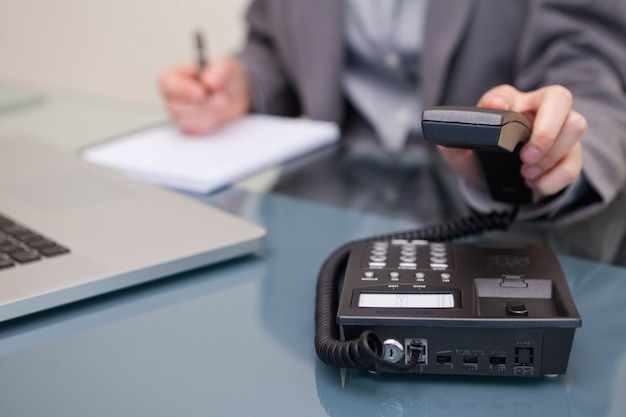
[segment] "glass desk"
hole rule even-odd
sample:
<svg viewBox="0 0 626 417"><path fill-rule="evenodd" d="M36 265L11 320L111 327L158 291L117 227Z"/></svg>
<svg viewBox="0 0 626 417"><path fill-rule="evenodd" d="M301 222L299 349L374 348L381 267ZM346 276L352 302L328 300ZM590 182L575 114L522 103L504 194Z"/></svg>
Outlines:
<svg viewBox="0 0 626 417"><path fill-rule="evenodd" d="M27 90L20 88L11 87L0 84L0 115L11 112L23 110L25 108L36 105L42 102L44 95L38 92Z"/></svg>
<svg viewBox="0 0 626 417"><path fill-rule="evenodd" d="M276 192L253 192L235 188L210 196L189 196L223 208L268 228L267 251L261 258L253 256L194 271L6 323L0 325L0 416L9 416L217 416L525 416L626 416L626 279L626 269L569 255L592 245L579 244L592 236L584 233L568 244L575 250L557 250L584 324L576 332L567 374L553 378L530 379L378 375L356 370L340 371L318 361L313 347L315 290L318 269L328 254L342 243L357 238L415 227L441 215L441 205L425 209L423 219L372 212L355 202L340 201L331 196L314 201L314 186L307 190L292 180L300 171L289 166L274 187ZM34 133L73 149L163 120L161 113L110 103L50 97L42 104L0 116L0 132ZM618 206L606 224L624 217ZM446 206L451 214L456 206ZM320 161L306 163L310 168Z"/></svg>
<svg viewBox="0 0 626 417"><path fill-rule="evenodd" d="M15 134L32 136L47 140L60 146L76 151L86 146L156 124L166 122L167 115L159 109L108 100L59 94L39 94L23 89L22 97L30 95L37 98L23 104L17 98L20 90L16 88L10 89L0 87L0 98L5 90L7 112L0 112L0 134Z"/></svg>
<svg viewBox="0 0 626 417"><path fill-rule="evenodd" d="M375 375L364 371L339 371L318 361L313 347L315 286L318 269L331 250L347 240L415 226L411 223L276 195L254 193L232 189L206 199L208 203L215 204L265 226L269 230L266 254L262 257L250 257L202 269L0 325L0 413L7 416L107 416L116 415L149 416L422 416L617 416L626 413L623 391L626 375L626 269L565 256L560 257L584 324L576 333L567 374L554 378L528 379Z"/></svg>

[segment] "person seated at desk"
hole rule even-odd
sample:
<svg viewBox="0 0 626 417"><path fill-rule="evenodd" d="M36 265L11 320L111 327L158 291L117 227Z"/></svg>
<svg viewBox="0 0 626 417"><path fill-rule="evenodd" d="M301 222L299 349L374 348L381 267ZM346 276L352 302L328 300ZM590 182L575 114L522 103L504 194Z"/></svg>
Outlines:
<svg viewBox="0 0 626 417"><path fill-rule="evenodd" d="M546 197L520 210L520 219L571 222L593 214L613 200L626 184L626 4L621 0L536 0L530 1L508 0L342 0L253 0L247 13L248 37L244 49L235 56L213 60L198 78L198 66L186 62L166 69L160 77L160 87L173 118L184 131L198 135L250 111L334 121L341 124L344 135L364 124L375 133L377 146L395 152L406 152L412 132L419 131L421 109L435 105L470 105L518 111L528 117L533 127L529 142L521 149L522 174L528 185ZM440 148L444 158L460 178L462 195L471 208L488 212L499 205L488 197L472 151Z"/></svg>

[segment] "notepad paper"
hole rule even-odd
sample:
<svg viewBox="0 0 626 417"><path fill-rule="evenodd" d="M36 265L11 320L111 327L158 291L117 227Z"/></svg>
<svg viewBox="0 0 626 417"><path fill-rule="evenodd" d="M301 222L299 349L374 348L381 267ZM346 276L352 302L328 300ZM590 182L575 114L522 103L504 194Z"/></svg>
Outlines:
<svg viewBox="0 0 626 417"><path fill-rule="evenodd" d="M169 124L142 131L88 148L81 154L88 161L113 168L135 178L145 181L196 193L208 193L224 187L255 173L338 141L340 135L337 125L330 122L262 115L248 115L209 133L199 136L185 135L175 125Z"/></svg>

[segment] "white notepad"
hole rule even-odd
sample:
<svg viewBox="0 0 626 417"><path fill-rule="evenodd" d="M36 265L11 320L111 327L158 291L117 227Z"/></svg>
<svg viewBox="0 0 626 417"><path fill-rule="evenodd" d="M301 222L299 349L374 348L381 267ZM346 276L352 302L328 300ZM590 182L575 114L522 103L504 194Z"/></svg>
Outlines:
<svg viewBox="0 0 626 417"><path fill-rule="evenodd" d="M262 115L248 115L200 137L183 134L173 123L142 131L88 148L82 154L88 161L113 168L137 179L183 190L201 193L210 193L259 171L320 148L337 142L340 135L338 126L330 122Z"/></svg>

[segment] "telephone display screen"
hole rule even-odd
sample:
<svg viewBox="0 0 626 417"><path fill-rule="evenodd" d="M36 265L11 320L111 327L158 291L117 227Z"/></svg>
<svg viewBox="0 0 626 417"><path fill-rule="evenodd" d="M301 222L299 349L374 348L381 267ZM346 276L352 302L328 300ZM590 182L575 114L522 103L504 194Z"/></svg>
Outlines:
<svg viewBox="0 0 626 417"><path fill-rule="evenodd" d="M358 307L371 308L455 308L455 301L452 293L376 293L364 292L359 294Z"/></svg>

